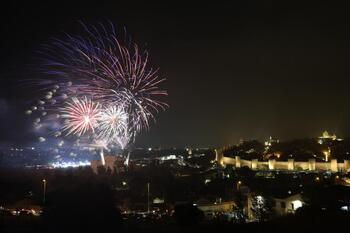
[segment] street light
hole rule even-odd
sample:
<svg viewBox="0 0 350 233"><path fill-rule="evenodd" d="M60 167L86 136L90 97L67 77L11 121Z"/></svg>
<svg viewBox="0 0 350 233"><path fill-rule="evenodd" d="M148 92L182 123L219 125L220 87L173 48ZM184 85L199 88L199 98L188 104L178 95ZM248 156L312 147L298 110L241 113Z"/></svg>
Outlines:
<svg viewBox="0 0 350 233"><path fill-rule="evenodd" d="M45 204L46 198L46 179L44 179L42 180L43 184L43 204Z"/></svg>
<svg viewBox="0 0 350 233"><path fill-rule="evenodd" d="M237 183L237 187L236 185L237 188L237 192L239 190L242 183L242 181L238 181Z"/></svg>
<svg viewBox="0 0 350 233"><path fill-rule="evenodd" d="M150 184L148 181L147 186L147 209L148 215L150 212L150 202L149 198L150 190Z"/></svg>

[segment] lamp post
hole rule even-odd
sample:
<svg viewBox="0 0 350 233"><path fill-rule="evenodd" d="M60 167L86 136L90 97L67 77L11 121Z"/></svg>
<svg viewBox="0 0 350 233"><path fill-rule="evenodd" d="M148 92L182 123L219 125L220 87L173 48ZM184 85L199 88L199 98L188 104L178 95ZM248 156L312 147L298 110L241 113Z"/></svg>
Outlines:
<svg viewBox="0 0 350 233"><path fill-rule="evenodd" d="M43 184L43 204L45 204L46 198L46 179L44 179L42 180Z"/></svg>
<svg viewBox="0 0 350 233"><path fill-rule="evenodd" d="M236 189L237 189L238 192L240 188L240 187L242 183L243 182L239 180L237 183Z"/></svg>
<svg viewBox="0 0 350 233"><path fill-rule="evenodd" d="M150 205L149 200L150 188L150 184L148 181L147 186L147 209L148 215L150 212Z"/></svg>

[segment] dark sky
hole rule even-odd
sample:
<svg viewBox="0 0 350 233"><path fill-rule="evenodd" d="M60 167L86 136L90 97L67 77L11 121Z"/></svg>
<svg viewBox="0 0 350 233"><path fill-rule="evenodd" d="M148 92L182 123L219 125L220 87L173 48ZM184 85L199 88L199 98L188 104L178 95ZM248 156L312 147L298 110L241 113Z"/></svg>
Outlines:
<svg viewBox="0 0 350 233"><path fill-rule="evenodd" d="M32 78L36 75L32 66L35 62L36 52L42 43L48 42L51 37L60 36L64 31L73 34L79 30L78 19L88 24L110 21L120 27L126 27L128 32L138 44L149 51L151 63L160 67L160 74L168 79L164 86L168 90L170 109L158 116L158 121L147 134L141 135L138 139L137 145L172 146L213 146L236 143L240 139L263 139L270 135L282 139L315 136L319 134L325 129L343 136L350 136L350 106L349 77L350 9L333 1L326 4L318 3L299 4L295 1L226 1L222 4L217 1L200 2L190 4L186 1L126 1L109 3L82 1L78 3L59 1L47 1L35 4L31 1L24 4L19 1L1 7L0 120L0 141L26 141L32 138L27 120L23 114L27 101L33 89L20 85L20 80Z"/></svg>

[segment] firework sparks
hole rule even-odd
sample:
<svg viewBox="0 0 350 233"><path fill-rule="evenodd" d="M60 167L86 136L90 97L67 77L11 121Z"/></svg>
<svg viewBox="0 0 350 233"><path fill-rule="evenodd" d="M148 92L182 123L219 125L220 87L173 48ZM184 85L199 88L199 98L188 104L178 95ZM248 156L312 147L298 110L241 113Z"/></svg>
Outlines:
<svg viewBox="0 0 350 233"><path fill-rule="evenodd" d="M121 135L125 134L126 131L127 133L127 121L128 117L121 107L119 108L115 106L111 106L111 107L106 108L102 111L101 112L97 120L98 120L98 138L102 138L106 140L115 140Z"/></svg>
<svg viewBox="0 0 350 233"><path fill-rule="evenodd" d="M84 25L83 26L86 31L86 36L77 36L67 35L67 39L55 40L52 44L47 46L45 52L47 59L45 67L49 74L53 75L58 78L55 89L58 91L63 91L62 96L76 95L78 93L83 93L93 100L105 106L123 106L124 112L128 113L128 118L127 127L132 134L133 141L136 134L143 129L149 129L149 120L154 118L155 113L166 108L167 104L159 100L159 96L167 95L167 92L160 89L159 86L165 79L158 77L158 69L154 69L149 66L148 51L140 50L137 45L130 42L131 46L124 46L118 38L112 24L109 28L100 25L100 30L96 27L89 28ZM58 56L56 52L58 49L63 52ZM53 98L52 91L47 97Z"/></svg>
<svg viewBox="0 0 350 233"><path fill-rule="evenodd" d="M26 111L26 115L35 115L37 111L42 112L40 117L54 121L59 123L58 131L53 133L54 137L73 135L90 139L90 144L95 144L99 140L106 142L106 146L102 147L101 158L103 157L103 148L116 144L122 149L126 148L133 142L140 131L149 129L151 119L155 120L155 116L160 110L164 110L168 106L160 97L168 94L158 86L165 80L158 75L158 69L150 68L148 52L139 48L136 44L130 41L123 42L118 38L112 23L107 28L102 24L98 27L88 27L82 24L85 30L85 34L75 36L67 34L64 39L55 39L41 50L44 61L42 68L51 78L45 78L39 83L44 94L36 104L40 107L34 106ZM70 97L72 101L67 101Z"/></svg>
<svg viewBox="0 0 350 233"><path fill-rule="evenodd" d="M99 104L94 102L89 99L85 97L83 99L79 99L73 96L72 102L68 102L66 107L61 109L61 116L64 120L64 125L62 129L64 131L66 131L66 135L74 134L80 136L85 133L89 131L94 132L97 124L97 119L100 113Z"/></svg>

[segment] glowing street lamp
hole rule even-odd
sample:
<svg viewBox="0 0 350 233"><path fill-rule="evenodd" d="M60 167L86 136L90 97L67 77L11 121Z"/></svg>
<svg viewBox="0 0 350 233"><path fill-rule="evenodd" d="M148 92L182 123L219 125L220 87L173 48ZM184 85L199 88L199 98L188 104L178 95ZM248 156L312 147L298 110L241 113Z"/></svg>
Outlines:
<svg viewBox="0 0 350 233"><path fill-rule="evenodd" d="M149 198L150 192L150 182L148 182L147 185L147 212L149 215L150 211L150 202Z"/></svg>
<svg viewBox="0 0 350 233"><path fill-rule="evenodd" d="M44 179L42 180L43 184L43 204L45 204L46 198L46 179Z"/></svg>
<svg viewBox="0 0 350 233"><path fill-rule="evenodd" d="M237 186L237 190L239 190L242 183L243 182L239 180L237 183L236 188Z"/></svg>

